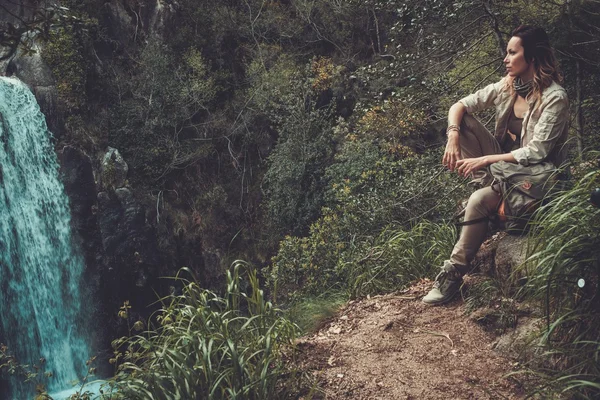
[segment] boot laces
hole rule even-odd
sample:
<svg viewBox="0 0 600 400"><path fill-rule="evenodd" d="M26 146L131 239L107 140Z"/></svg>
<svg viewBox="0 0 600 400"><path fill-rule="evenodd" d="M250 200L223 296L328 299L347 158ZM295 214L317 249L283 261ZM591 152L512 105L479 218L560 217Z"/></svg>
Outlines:
<svg viewBox="0 0 600 400"><path fill-rule="evenodd" d="M435 278L434 287L439 289L448 280L459 280L462 276L455 266L446 260L441 268L441 270Z"/></svg>

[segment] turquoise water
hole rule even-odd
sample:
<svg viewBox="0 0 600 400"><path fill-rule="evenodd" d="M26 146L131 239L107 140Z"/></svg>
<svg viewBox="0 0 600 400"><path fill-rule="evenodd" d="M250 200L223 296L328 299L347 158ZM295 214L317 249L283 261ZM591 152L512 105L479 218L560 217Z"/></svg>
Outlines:
<svg viewBox="0 0 600 400"><path fill-rule="evenodd" d="M54 400L67 400L76 393L82 394L87 392L90 396L91 400L97 400L101 399L101 389L104 394L111 394L111 389L107 382L102 380L93 381L86 384L82 387L79 385L73 388L64 390L60 392L50 393L50 397Z"/></svg>
<svg viewBox="0 0 600 400"><path fill-rule="evenodd" d="M80 285L85 265L80 253L73 248L70 226L70 212L67 198L58 176L58 162L45 121L34 96L26 86L16 79L0 77L0 295L0 339L22 364L39 364L41 358L46 360L43 369L53 374L46 382L49 392L62 390L85 375L86 367L85 363L89 356L89 347L84 338L86 314L80 296ZM31 384L23 385L14 377L10 382L11 394L0 393L0 399L31 399Z"/></svg>

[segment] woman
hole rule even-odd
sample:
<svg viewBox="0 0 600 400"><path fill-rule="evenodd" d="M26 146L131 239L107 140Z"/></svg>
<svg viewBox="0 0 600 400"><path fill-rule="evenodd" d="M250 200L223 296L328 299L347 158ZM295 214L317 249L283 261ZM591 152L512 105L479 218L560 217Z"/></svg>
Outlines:
<svg viewBox="0 0 600 400"><path fill-rule="evenodd" d="M507 74L503 79L480 90L462 99L450 108L448 116L447 143L442 163L452 171L464 176L477 176L480 183L490 183L485 169L491 164L501 161L520 164L526 166L548 161L558 167L564 162L566 154L565 148L568 132L569 109L566 91L557 83L561 78L546 32L541 27L521 26L512 32L504 62ZM465 221L480 221L469 225L465 225L449 259L445 261L441 271L436 278L433 289L422 300L428 304L443 304L452 299L462 285L462 276L470 270L469 265L486 236L488 225L486 218L496 213L501 200L501 195L488 186L474 192L468 201L465 213ZM493 135L471 114L493 106L496 110L496 122Z"/></svg>

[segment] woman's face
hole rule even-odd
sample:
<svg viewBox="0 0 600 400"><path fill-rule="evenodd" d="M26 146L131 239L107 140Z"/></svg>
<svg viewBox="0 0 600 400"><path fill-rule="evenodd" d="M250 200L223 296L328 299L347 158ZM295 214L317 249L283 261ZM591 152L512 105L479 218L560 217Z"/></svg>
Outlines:
<svg viewBox="0 0 600 400"><path fill-rule="evenodd" d="M507 44L507 54L504 60L505 67L508 75L512 77L520 77L524 81L528 81L533 78L533 62L528 63L525 58L524 49L521 43L521 38L513 36Z"/></svg>

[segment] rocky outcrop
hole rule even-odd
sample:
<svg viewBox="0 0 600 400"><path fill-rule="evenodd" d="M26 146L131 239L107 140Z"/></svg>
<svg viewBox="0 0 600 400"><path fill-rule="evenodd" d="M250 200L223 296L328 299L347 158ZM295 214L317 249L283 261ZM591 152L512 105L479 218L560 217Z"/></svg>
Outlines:
<svg viewBox="0 0 600 400"><path fill-rule="evenodd" d="M152 38L162 38L173 26L173 22L176 11L177 3L169 1L156 0L143 4L126 0L113 0L105 3L102 21L102 25L111 27L110 33L114 39L123 45L127 46L141 40Z"/></svg>
<svg viewBox="0 0 600 400"><path fill-rule="evenodd" d="M143 287L149 275L156 271L160 262L154 229L147 221L144 207L136 200L132 191L128 188L119 188L112 192L99 192L98 197L98 217L102 244L109 268L108 274L117 274L120 280L132 282L136 287Z"/></svg>
<svg viewBox="0 0 600 400"><path fill-rule="evenodd" d="M149 293L141 293L147 290L148 282L157 276L161 263L161 258L157 243L157 235L155 229L147 218L146 208L136 198L131 188L127 187L127 179L128 166L118 150L109 147L102 158L101 167L101 186L103 190L97 194L98 208L98 221L102 248L105 256L104 264L103 281L105 299L108 304L114 307L124 300L123 296L129 296L133 288L138 288L140 293L139 298L148 298Z"/></svg>
<svg viewBox="0 0 600 400"><path fill-rule="evenodd" d="M540 318L525 317L521 319L515 329L509 331L497 338L493 345L494 350L508 357L521 360L526 360L531 359L536 355L536 351L541 350L541 347L536 345L539 340L539 333L543 323Z"/></svg>
<svg viewBox="0 0 600 400"><path fill-rule="evenodd" d="M61 168L61 177L70 201L74 237L79 243L86 260L85 280L90 291L99 305L96 318L99 327L98 331L104 331L105 337L116 338L118 321L116 314L124 300L139 301L138 310L143 310L156 299L151 287L158 289L157 277L165 272L158 272L161 265L161 256L158 250L156 231L146 218L146 208L136 199L133 191L127 187L123 187L126 183L127 165L116 149L109 149L103 157L100 170L105 174L107 169L112 170L110 184L104 184L105 190L98 192L99 187L94 179L93 162L87 155L75 148L66 146L59 153ZM99 347L106 348L106 343Z"/></svg>
<svg viewBox="0 0 600 400"><path fill-rule="evenodd" d="M473 262L474 268L486 275L494 277L502 282L511 283L516 282L523 277L523 273L518 267L522 266L526 258L527 244L527 236L510 235L503 231L495 234L483 243Z"/></svg>
<svg viewBox="0 0 600 400"><path fill-rule="evenodd" d="M494 350L505 356L516 360L530 362L536 358L543 349L538 345L540 330L544 324L539 307L534 307L529 304L517 302L511 296L503 297L498 297L490 305L479 308L469 314L470 319L480 323L489 330L499 334L493 345ZM502 231L495 234L483 244L478 253L474 262L476 267L482 274L493 278L504 296L517 290L523 283L526 276L524 265L527 255L528 237L512 235ZM476 284L477 279L482 280L487 278L479 277L472 280L469 285Z"/></svg>
<svg viewBox="0 0 600 400"><path fill-rule="evenodd" d="M59 97L52 72L49 67L44 61L42 57L42 45L33 39L32 44L32 52L25 52L19 49L14 56L7 64L5 68L4 74L8 76L15 76L27 84L35 96L42 111L46 117L46 121L49 129L54 133L60 135L64 127L64 119L62 115L59 111Z"/></svg>
<svg viewBox="0 0 600 400"><path fill-rule="evenodd" d="M129 169L127 164L117 149L109 147L102 159L101 166L101 186L105 189L113 189L125 187L127 182L127 174Z"/></svg>
<svg viewBox="0 0 600 400"><path fill-rule="evenodd" d="M79 242L85 258L88 277L98 272L98 266L102 264L101 244L96 216L96 199L97 193L91 159L85 154L72 146L66 146L59 153L61 179L70 203L72 223L72 228L75 237Z"/></svg>

